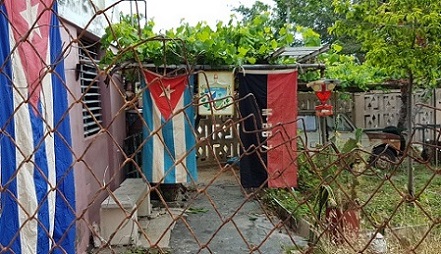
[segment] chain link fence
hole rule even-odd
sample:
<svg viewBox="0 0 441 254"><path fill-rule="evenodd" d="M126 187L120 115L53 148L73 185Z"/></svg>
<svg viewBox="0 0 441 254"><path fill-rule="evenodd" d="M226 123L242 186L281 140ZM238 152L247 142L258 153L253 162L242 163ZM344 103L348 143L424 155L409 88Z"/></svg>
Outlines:
<svg viewBox="0 0 441 254"><path fill-rule="evenodd" d="M128 81L127 75L143 72L146 68L142 63L112 72L99 66L99 38L58 16L53 1L1 2L0 17L2 31L0 76L1 88L0 140L1 168L0 253L306 253L437 253L440 248L441 183L438 166L441 128L435 124L424 126L434 138L429 142L411 140L416 131L408 132L406 144L395 157L383 156L388 150L373 155L370 149L359 148L356 137L341 139L336 131L335 139L315 148L308 147L308 136L298 135L286 137L279 145L285 147L296 147L291 152L296 155L287 163L296 167L297 187L268 187L268 180L258 187L243 187L243 158L252 154L256 155L255 165L263 165L269 176L267 164L261 162L270 149L252 148L242 142L240 137L244 123L250 115L240 115L240 106L247 96L232 95L227 106L235 108L234 115L196 117L200 99L197 93L156 127L144 116L154 110L146 108L149 99L145 96L151 82L144 83L143 78ZM168 125L178 119L180 127L191 127L184 133L195 141L172 160L164 176L155 180L150 168L164 161L158 156L172 152L158 149L170 138L178 145L182 136L169 132ZM150 69L169 77L194 74L194 70ZM186 181L167 182L167 172L180 168L176 176ZM267 126L250 131L256 133L272 131L279 126ZM173 90L160 90L158 96L169 97ZM439 108L422 104L418 106L438 112ZM150 143L159 136L162 143ZM145 150L150 144L153 150ZM384 164L375 164L379 159ZM147 161L146 154L153 160Z"/></svg>

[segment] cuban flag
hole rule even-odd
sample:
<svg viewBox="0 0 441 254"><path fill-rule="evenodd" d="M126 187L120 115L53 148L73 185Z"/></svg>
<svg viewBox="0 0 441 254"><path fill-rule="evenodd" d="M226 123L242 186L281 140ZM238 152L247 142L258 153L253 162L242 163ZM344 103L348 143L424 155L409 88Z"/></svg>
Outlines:
<svg viewBox="0 0 441 254"><path fill-rule="evenodd" d="M241 183L244 188L256 188L260 187L281 188L297 186L297 168L296 163L297 137L297 70L258 71L247 70L244 74L239 74L239 106L241 118L244 119L240 128L241 150L240 169Z"/></svg>
<svg viewBox="0 0 441 254"><path fill-rule="evenodd" d="M75 197L70 128L62 48L55 0L5 0L0 2L0 82L0 169L1 173L0 252L11 253L75 253Z"/></svg>
<svg viewBox="0 0 441 254"><path fill-rule="evenodd" d="M143 171L149 182L171 184L193 182L197 181L196 152L196 139L194 127L193 89L189 82L189 75L181 75L173 77L168 77L162 76L147 70L143 70L146 82L146 88L143 94L143 116L146 124L143 130L145 143L142 156L143 160Z"/></svg>

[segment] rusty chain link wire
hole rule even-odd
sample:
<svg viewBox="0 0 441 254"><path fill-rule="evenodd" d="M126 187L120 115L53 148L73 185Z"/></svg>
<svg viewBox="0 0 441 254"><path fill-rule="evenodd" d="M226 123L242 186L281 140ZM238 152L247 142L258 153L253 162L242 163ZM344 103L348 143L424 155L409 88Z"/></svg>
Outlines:
<svg viewBox="0 0 441 254"><path fill-rule="evenodd" d="M407 144L393 161L377 153L375 158L370 150L348 145L347 140L335 140L312 149L303 135L288 138L280 145L289 147L296 141L298 148L291 162L297 169L299 185L295 188L266 188L267 181L259 188L245 188L241 185L240 162L244 156L260 151L257 163L266 164L261 156L262 147L246 147L239 137L244 121L251 116L240 115L240 103L243 98L233 93L229 106L233 106L235 115L212 115L199 116L195 119L186 113L186 109L200 106L197 93L193 100L171 116L170 121L183 114L188 122L195 122L196 126L190 134L196 139L196 144L169 167L181 166L188 156L196 156L197 178L190 177L188 183L166 184L149 182L144 169L142 151L147 142L163 129L150 129L144 118L142 95L148 85L143 87L141 78L133 83L128 82L127 75L140 72L147 67L140 61L111 72L99 65L99 38L86 30L71 23L46 6L50 1L40 1L49 13L59 20L62 44L54 59L41 54L30 35L35 33L36 26L31 27L15 44L2 54L1 74L2 100L9 100L5 91L11 91L15 96L8 109L2 108L0 140L1 144L1 217L0 235L9 232L0 242L0 253L32 253L31 249L38 245L46 245L49 253L114 253L387 253L437 253L440 248L441 182L438 169L441 130L436 118L440 113L439 107L425 103L415 105L430 113L434 120L428 124L415 122L415 129L407 132ZM56 176L49 173L39 160L40 153L53 148L48 143L57 138L72 158L57 157L49 163L66 160L70 163ZM64 80L55 89L65 90L67 106L55 123L47 116L48 112L59 106L57 98L49 98L46 79L50 76ZM17 58L39 66L38 79L25 82L17 78L20 70L11 75L7 70ZM16 120L25 116L23 110L31 112L41 125L40 134L27 143L17 139L16 133L29 131L33 123ZM149 68L166 75L205 73L203 70ZM9 16L2 1L1 18L10 31L21 31ZM19 52L24 43L39 58L23 59ZM94 18L103 16L109 26L111 19L107 13L122 1L118 2L105 10L96 12ZM9 224L5 219L12 210L20 212L20 219ZM33 190L28 179L37 176L43 187ZM68 118L71 140L60 133ZM415 177L408 179L406 164L410 159ZM372 158L386 163L387 168L381 169L372 163ZM15 165L6 157L9 148L14 150ZM47 225L46 210L55 216L53 224ZM408 193L409 180L415 188L414 196ZM33 104L31 98L39 93L39 104ZM64 60L64 73L55 68ZM65 189L71 187L75 190L73 197ZM65 214L54 212L62 209L57 205L63 205ZM74 176L73 186L68 186L68 180ZM422 133L430 139L415 137ZM41 90L30 88L39 83ZM31 200L33 195L38 196L38 202ZM256 134L268 130L255 129ZM59 221L63 222L64 227L57 227ZM24 191L28 197L18 197ZM183 166L187 174L191 169ZM17 186L16 181L26 184Z"/></svg>

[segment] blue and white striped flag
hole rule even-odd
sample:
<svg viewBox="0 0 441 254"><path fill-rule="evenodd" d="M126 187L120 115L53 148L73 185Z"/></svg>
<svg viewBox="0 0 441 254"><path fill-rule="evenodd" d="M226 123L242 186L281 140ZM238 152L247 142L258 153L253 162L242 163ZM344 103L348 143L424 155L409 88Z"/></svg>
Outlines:
<svg viewBox="0 0 441 254"><path fill-rule="evenodd" d="M75 253L75 192L72 165L71 138L61 41L55 0L6 0L0 2L0 95L0 163L1 177L0 252L15 253Z"/></svg>
<svg viewBox="0 0 441 254"><path fill-rule="evenodd" d="M171 184L197 181L196 156L194 124L193 90L188 81L188 75L182 75L174 77L164 77L149 71L145 70L144 74L147 86L143 95L143 114L146 124L144 127L144 138L146 143L143 148L143 171L149 182Z"/></svg>

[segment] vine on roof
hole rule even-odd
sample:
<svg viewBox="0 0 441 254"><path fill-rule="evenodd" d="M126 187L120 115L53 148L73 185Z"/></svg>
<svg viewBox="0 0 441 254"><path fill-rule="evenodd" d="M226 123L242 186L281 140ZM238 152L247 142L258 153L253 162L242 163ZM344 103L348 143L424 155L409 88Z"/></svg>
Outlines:
<svg viewBox="0 0 441 254"><path fill-rule="evenodd" d="M100 63L106 66L111 67L133 62L153 64L158 67L166 64L167 66L184 64L195 65L205 65L213 67L230 66L239 67L243 65L264 64L274 65L295 64L295 58L286 57L270 58L271 54L281 47L294 46L320 46L320 35L310 28L298 26L294 27L290 24L284 24L278 28L274 27L270 12L263 12L250 18L238 21L233 15L228 23L218 22L214 30L205 22L200 22L194 26L184 23L179 27L156 33L154 20L150 19L141 26L142 17L135 15L122 15L119 23L106 27L104 36L100 40L105 53ZM354 86L364 89L368 89L368 84L381 82L382 76L377 69L359 64L353 56L342 54L340 45L333 44L330 51L317 57L316 61L326 65L325 77L342 80L340 87L345 88ZM300 82L307 82L320 79L321 75L318 70L305 72L301 70L299 77Z"/></svg>
<svg viewBox="0 0 441 254"><path fill-rule="evenodd" d="M296 62L291 58L280 58L269 60L270 55L278 48L293 45L295 32L288 23L279 29L272 27L270 23L270 12L265 12L248 21L237 21L233 15L227 24L219 21L214 30L205 22L200 22L194 27L185 22L179 27L167 30L161 34L154 33L154 20L149 20L143 27L137 29L140 19L139 15L127 16L121 16L121 22L107 27L101 41L105 54L100 63L108 65L113 65L129 61L138 61L146 63L152 63L160 67L164 62L168 65L188 63L192 65L229 66L240 66L246 64L287 64ZM111 50L112 46L116 47L117 51Z"/></svg>

